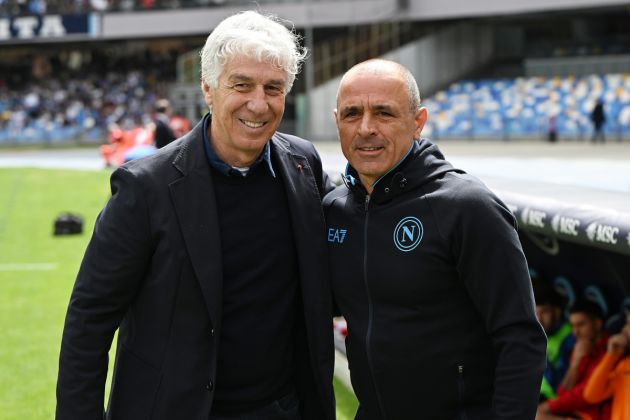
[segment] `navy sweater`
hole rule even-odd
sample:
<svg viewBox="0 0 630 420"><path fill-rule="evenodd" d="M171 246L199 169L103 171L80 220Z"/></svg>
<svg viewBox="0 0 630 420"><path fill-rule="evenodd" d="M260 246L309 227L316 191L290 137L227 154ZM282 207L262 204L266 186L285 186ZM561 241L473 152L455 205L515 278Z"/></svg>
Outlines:
<svg viewBox="0 0 630 420"><path fill-rule="evenodd" d="M212 172L218 209L223 259L223 312L219 351L215 398L212 411L216 416L242 413L261 407L291 391L292 387L294 325L295 321L298 280L296 256L287 199L281 179L274 177L265 163L254 166L245 178L237 174L226 176L213 168Z"/></svg>

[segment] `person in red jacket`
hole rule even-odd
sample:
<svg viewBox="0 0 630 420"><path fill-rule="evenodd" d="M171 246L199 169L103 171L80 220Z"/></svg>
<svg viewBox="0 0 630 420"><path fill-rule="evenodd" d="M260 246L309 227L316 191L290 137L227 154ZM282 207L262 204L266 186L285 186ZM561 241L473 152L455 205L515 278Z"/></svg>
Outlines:
<svg viewBox="0 0 630 420"><path fill-rule="evenodd" d="M621 333L612 336L608 342L607 352L589 379L584 390L584 398L591 403L599 403L612 397L612 409L611 420L625 420L630 419L630 311L626 315L626 323Z"/></svg>
<svg viewBox="0 0 630 420"><path fill-rule="evenodd" d="M594 369L605 354L608 337L603 328L603 314L600 306L591 301L583 300L575 303L570 310L569 320L572 327L572 331L576 338L576 343L572 353L570 365L557 391L558 397L544 402L540 404L537 411L536 420L549 420L575 418L593 420L604 420L609 419L609 404L590 403L584 398L583 393L586 384Z"/></svg>

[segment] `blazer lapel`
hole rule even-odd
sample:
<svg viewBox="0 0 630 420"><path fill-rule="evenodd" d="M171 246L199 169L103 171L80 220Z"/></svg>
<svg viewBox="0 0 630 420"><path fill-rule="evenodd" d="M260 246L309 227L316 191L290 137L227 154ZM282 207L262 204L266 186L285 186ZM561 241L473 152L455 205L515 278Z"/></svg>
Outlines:
<svg viewBox="0 0 630 420"><path fill-rule="evenodd" d="M183 176L169 185L171 195L181 230L196 278L199 282L212 324L215 329L220 328L222 309L222 258L218 218L214 188L212 183L209 165L205 156L201 131L198 126L193 129L191 138L186 141L182 151L172 163L182 172Z"/></svg>
<svg viewBox="0 0 630 420"><path fill-rule="evenodd" d="M308 242L311 234L323 234L323 232L312 232L313 226L321 226L324 230L323 213L321 206L321 201L312 169L306 157L291 152L287 143L281 139L273 136L272 140L273 144L272 151L275 155L280 166L279 170L286 192L292 217L292 226L296 244L299 250L301 245L305 244L300 238Z"/></svg>
<svg viewBox="0 0 630 420"><path fill-rule="evenodd" d="M329 321L332 317L332 309L328 299L330 291L327 281L328 274L325 243L322 242L325 234L325 221L320 198L313 171L306 157L291 152L289 144L274 135L272 151L277 159L280 175L285 187L291 216L292 227L299 267L303 308L306 326L306 333L313 375L318 384L317 389L322 392L329 385L323 383L319 368L322 364L326 365L328 360L327 350L323 351L321 346L332 333ZM327 396L320 393L322 399L327 401Z"/></svg>
<svg viewBox="0 0 630 420"><path fill-rule="evenodd" d="M298 258L300 275L300 282L304 299L304 309L307 322L314 315L318 315L323 305L322 296L328 292L323 280L328 271L322 267L321 263L326 262L325 247L319 245L318 238L323 238L325 233L325 222L319 194L312 169L306 157L291 152L286 142L274 136L272 151L275 155L279 164L279 172L286 191L291 217L293 234ZM323 274L318 271L323 269Z"/></svg>

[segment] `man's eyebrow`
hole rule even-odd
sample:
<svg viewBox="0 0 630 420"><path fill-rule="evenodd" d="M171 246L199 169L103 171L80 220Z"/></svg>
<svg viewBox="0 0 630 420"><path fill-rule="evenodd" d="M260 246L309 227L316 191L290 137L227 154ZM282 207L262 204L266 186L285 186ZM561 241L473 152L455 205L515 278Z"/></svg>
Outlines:
<svg viewBox="0 0 630 420"><path fill-rule="evenodd" d="M265 83L266 85L279 86L285 86L286 82L285 80L279 79L272 79Z"/></svg>
<svg viewBox="0 0 630 420"><path fill-rule="evenodd" d="M232 82L241 81L245 81L250 82L254 79L246 75L235 73L237 74L232 74L228 77L228 81Z"/></svg>
<svg viewBox="0 0 630 420"><path fill-rule="evenodd" d="M228 79L229 82L255 82L254 78L243 74L236 73L229 76ZM286 81L281 79L271 79L263 84L270 86L286 86Z"/></svg>
<svg viewBox="0 0 630 420"><path fill-rule="evenodd" d="M373 106L372 105L371 110L379 112L380 111L384 111L389 113L393 113L395 111L394 110L390 105L384 104L377 104Z"/></svg>
<svg viewBox="0 0 630 420"><path fill-rule="evenodd" d="M364 108L362 106L354 105L349 105L341 108L340 113L343 114L350 112L355 112L360 111Z"/></svg>

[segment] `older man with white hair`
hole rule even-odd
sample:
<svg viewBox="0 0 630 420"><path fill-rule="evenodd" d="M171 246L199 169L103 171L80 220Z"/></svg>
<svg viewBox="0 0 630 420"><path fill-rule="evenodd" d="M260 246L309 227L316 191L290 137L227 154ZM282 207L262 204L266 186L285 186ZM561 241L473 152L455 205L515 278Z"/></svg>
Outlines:
<svg viewBox="0 0 630 420"><path fill-rule="evenodd" d="M335 417L332 386L333 355L331 309L321 196L330 188L313 145L302 139L276 132L284 112L285 100L306 53L300 46L296 34L275 18L248 11L227 18L212 31L202 52L202 91L211 111L191 132L150 156L122 166L111 175L112 197L99 216L71 296L62 341L57 392L57 419L102 419L107 356L116 328L119 333L107 419L212 419L331 419Z"/></svg>

